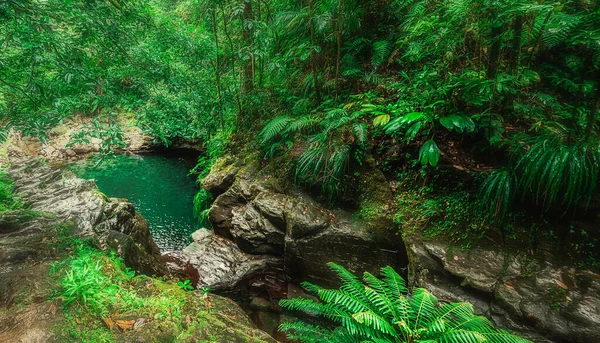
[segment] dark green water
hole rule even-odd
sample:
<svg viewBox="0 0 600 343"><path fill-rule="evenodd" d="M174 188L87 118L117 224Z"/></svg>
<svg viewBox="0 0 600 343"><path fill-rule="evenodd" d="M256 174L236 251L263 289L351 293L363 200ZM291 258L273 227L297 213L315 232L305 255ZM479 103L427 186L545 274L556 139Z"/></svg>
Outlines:
<svg viewBox="0 0 600 343"><path fill-rule="evenodd" d="M96 166L97 161L91 160L77 165L71 168L78 176L88 179L94 179L100 190L109 197L127 198L144 217L148 221L152 237L162 251L180 249L188 245L190 236L199 226L198 222L193 218L193 199L198 189L193 177L188 176L189 171L193 166L193 160L162 155L150 154L146 155L118 155L107 157Z"/></svg>

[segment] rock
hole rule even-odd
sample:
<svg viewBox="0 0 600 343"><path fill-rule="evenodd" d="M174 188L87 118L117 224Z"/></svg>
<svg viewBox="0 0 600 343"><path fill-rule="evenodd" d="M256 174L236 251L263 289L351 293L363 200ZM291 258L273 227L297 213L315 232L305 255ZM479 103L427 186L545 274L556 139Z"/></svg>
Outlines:
<svg viewBox="0 0 600 343"><path fill-rule="evenodd" d="M293 239L297 239L319 233L329 226L330 220L327 215L327 212L317 206L310 200L306 201L289 201L286 205L285 209L286 231L287 235Z"/></svg>
<svg viewBox="0 0 600 343"><path fill-rule="evenodd" d="M300 298L309 299L317 302L320 301L316 296L310 295L305 292L304 289L297 285L292 283L288 283L287 299Z"/></svg>
<svg viewBox="0 0 600 343"><path fill-rule="evenodd" d="M367 227L354 222L352 217L346 217L346 213L337 213L335 222L318 234L297 239L291 236L286 236L285 263L287 269L293 279L298 281L315 280L323 284L334 285L338 283L338 278L327 266L327 262L333 262L341 265L351 271L360 275L363 271L368 271L374 274L378 274L381 268L389 265L401 272L401 268L407 264L404 253L404 246L400 243L389 241L387 245L374 240Z"/></svg>
<svg viewBox="0 0 600 343"><path fill-rule="evenodd" d="M252 310L256 311L267 312L280 312L281 310L280 306L264 298L258 297L254 297L256 298L253 298L249 306Z"/></svg>
<svg viewBox="0 0 600 343"><path fill-rule="evenodd" d="M66 149L64 153L69 157L74 157L78 154L72 149Z"/></svg>
<svg viewBox="0 0 600 343"><path fill-rule="evenodd" d="M15 190L19 197L34 210L53 213L61 220L74 222L78 234L97 236L105 249L112 248L136 271L149 274L164 275L167 271L159 250L149 233L148 225L142 216L135 212L133 205L123 199L108 199L99 193L94 181L80 179L70 173L48 167L37 160L31 160L24 163L16 164L7 170L7 175L15 182Z"/></svg>
<svg viewBox="0 0 600 343"><path fill-rule="evenodd" d="M465 252L445 242L421 242L418 237L405 237L410 247L409 251L412 286L426 287L435 295L444 300L453 301L468 301L473 303L478 313L488 316L498 325L506 327L535 342L570 342L579 343L600 341L600 331L596 330L600 322L600 283L596 273L567 266L563 261L544 254L542 248L538 255L532 256L504 251L501 244L473 248ZM524 270L532 271L523 275Z"/></svg>
<svg viewBox="0 0 600 343"><path fill-rule="evenodd" d="M277 228L267 219L260 214L253 205L250 205L233 210L231 235L232 234L237 244L243 251L254 254L263 254L282 255L284 251L285 232Z"/></svg>
<svg viewBox="0 0 600 343"><path fill-rule="evenodd" d="M215 199L209 214L209 219L217 235L235 242L244 252L254 254L267 254L284 257L287 272L299 282L306 279L319 280L331 284L336 283L337 279L328 268L326 262L335 262L348 267L352 272L361 273L366 270L377 273L382 266L389 265L400 268L407 264L403 243L399 236L389 237L387 227L374 230L373 225L361 220L355 220L351 212L340 209L332 210L327 209L297 188L291 185L284 195L281 189L272 185L278 182L268 182L270 175L265 175L255 162L239 168L233 182L227 189L229 177L222 177L238 167L240 163L229 160L216 163L211 172L219 177L210 178L210 189L226 190ZM385 237L374 233L386 231Z"/></svg>
<svg viewBox="0 0 600 343"><path fill-rule="evenodd" d="M281 228L285 228L285 212L289 198L284 195L279 193L264 192L257 195L253 201L253 206L266 218L273 223L276 227Z"/></svg>
<svg viewBox="0 0 600 343"><path fill-rule="evenodd" d="M270 264L276 265L281 264L281 260L274 257L258 256L245 254L232 242L216 235L211 231L202 228L199 233L195 233L192 237L194 241L181 252L167 252L162 255L169 263L174 273L180 274L184 272L197 289L209 286L211 290L223 290L232 289L240 282L268 269Z"/></svg>
<svg viewBox="0 0 600 343"><path fill-rule="evenodd" d="M235 161L236 160L224 158L225 159L219 159L211 168L211 172L206 177L202 179L202 187L214 196L217 196L225 192L233 183L240 168Z"/></svg>

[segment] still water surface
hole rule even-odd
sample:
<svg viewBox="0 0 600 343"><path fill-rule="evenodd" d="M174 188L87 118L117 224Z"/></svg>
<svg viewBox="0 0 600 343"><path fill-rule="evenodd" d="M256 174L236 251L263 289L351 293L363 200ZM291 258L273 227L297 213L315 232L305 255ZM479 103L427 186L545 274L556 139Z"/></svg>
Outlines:
<svg viewBox="0 0 600 343"><path fill-rule="evenodd" d="M125 198L135 205L136 210L148 221L152 237L162 251L180 249L188 245L190 235L200 226L193 216L193 199L198 189L194 177L188 175L189 171L193 166L193 160L156 154L146 155L117 155L106 157L99 164L97 160L90 160L72 167L73 171L80 177L88 179L94 179L100 190L109 197Z"/></svg>

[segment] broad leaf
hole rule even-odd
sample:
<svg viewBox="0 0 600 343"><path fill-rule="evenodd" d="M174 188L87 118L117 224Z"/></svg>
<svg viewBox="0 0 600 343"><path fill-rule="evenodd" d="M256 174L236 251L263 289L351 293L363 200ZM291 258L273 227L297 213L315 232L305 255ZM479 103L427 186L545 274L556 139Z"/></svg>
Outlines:
<svg viewBox="0 0 600 343"><path fill-rule="evenodd" d="M422 165L430 164L432 166L437 166L440 156L440 151L436 144L433 140L427 140L421 148L419 153L419 157Z"/></svg>

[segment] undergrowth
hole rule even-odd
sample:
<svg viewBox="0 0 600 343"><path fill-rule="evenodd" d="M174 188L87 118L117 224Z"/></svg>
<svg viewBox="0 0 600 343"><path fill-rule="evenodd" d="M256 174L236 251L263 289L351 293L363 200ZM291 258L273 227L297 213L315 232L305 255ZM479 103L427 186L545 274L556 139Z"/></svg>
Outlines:
<svg viewBox="0 0 600 343"><path fill-rule="evenodd" d="M11 210L19 208L22 205L19 199L14 196L14 186L11 180L8 179L4 173L0 171L0 213L1 213L7 210Z"/></svg>
<svg viewBox="0 0 600 343"><path fill-rule="evenodd" d="M116 257L114 253L108 254L97 250L87 242L79 240L71 242L75 244L72 256L54 264L51 272L59 281L59 288L54 292L54 296L62 299L66 318L69 324L65 334L79 342L115 342L115 331L121 314L128 314L136 318L143 318L147 321L158 321L178 328L177 332L183 332L182 325L185 321L184 308L187 293L176 286L141 275L136 276L134 271L125 266L122 260ZM113 326L113 331L108 327Z"/></svg>

